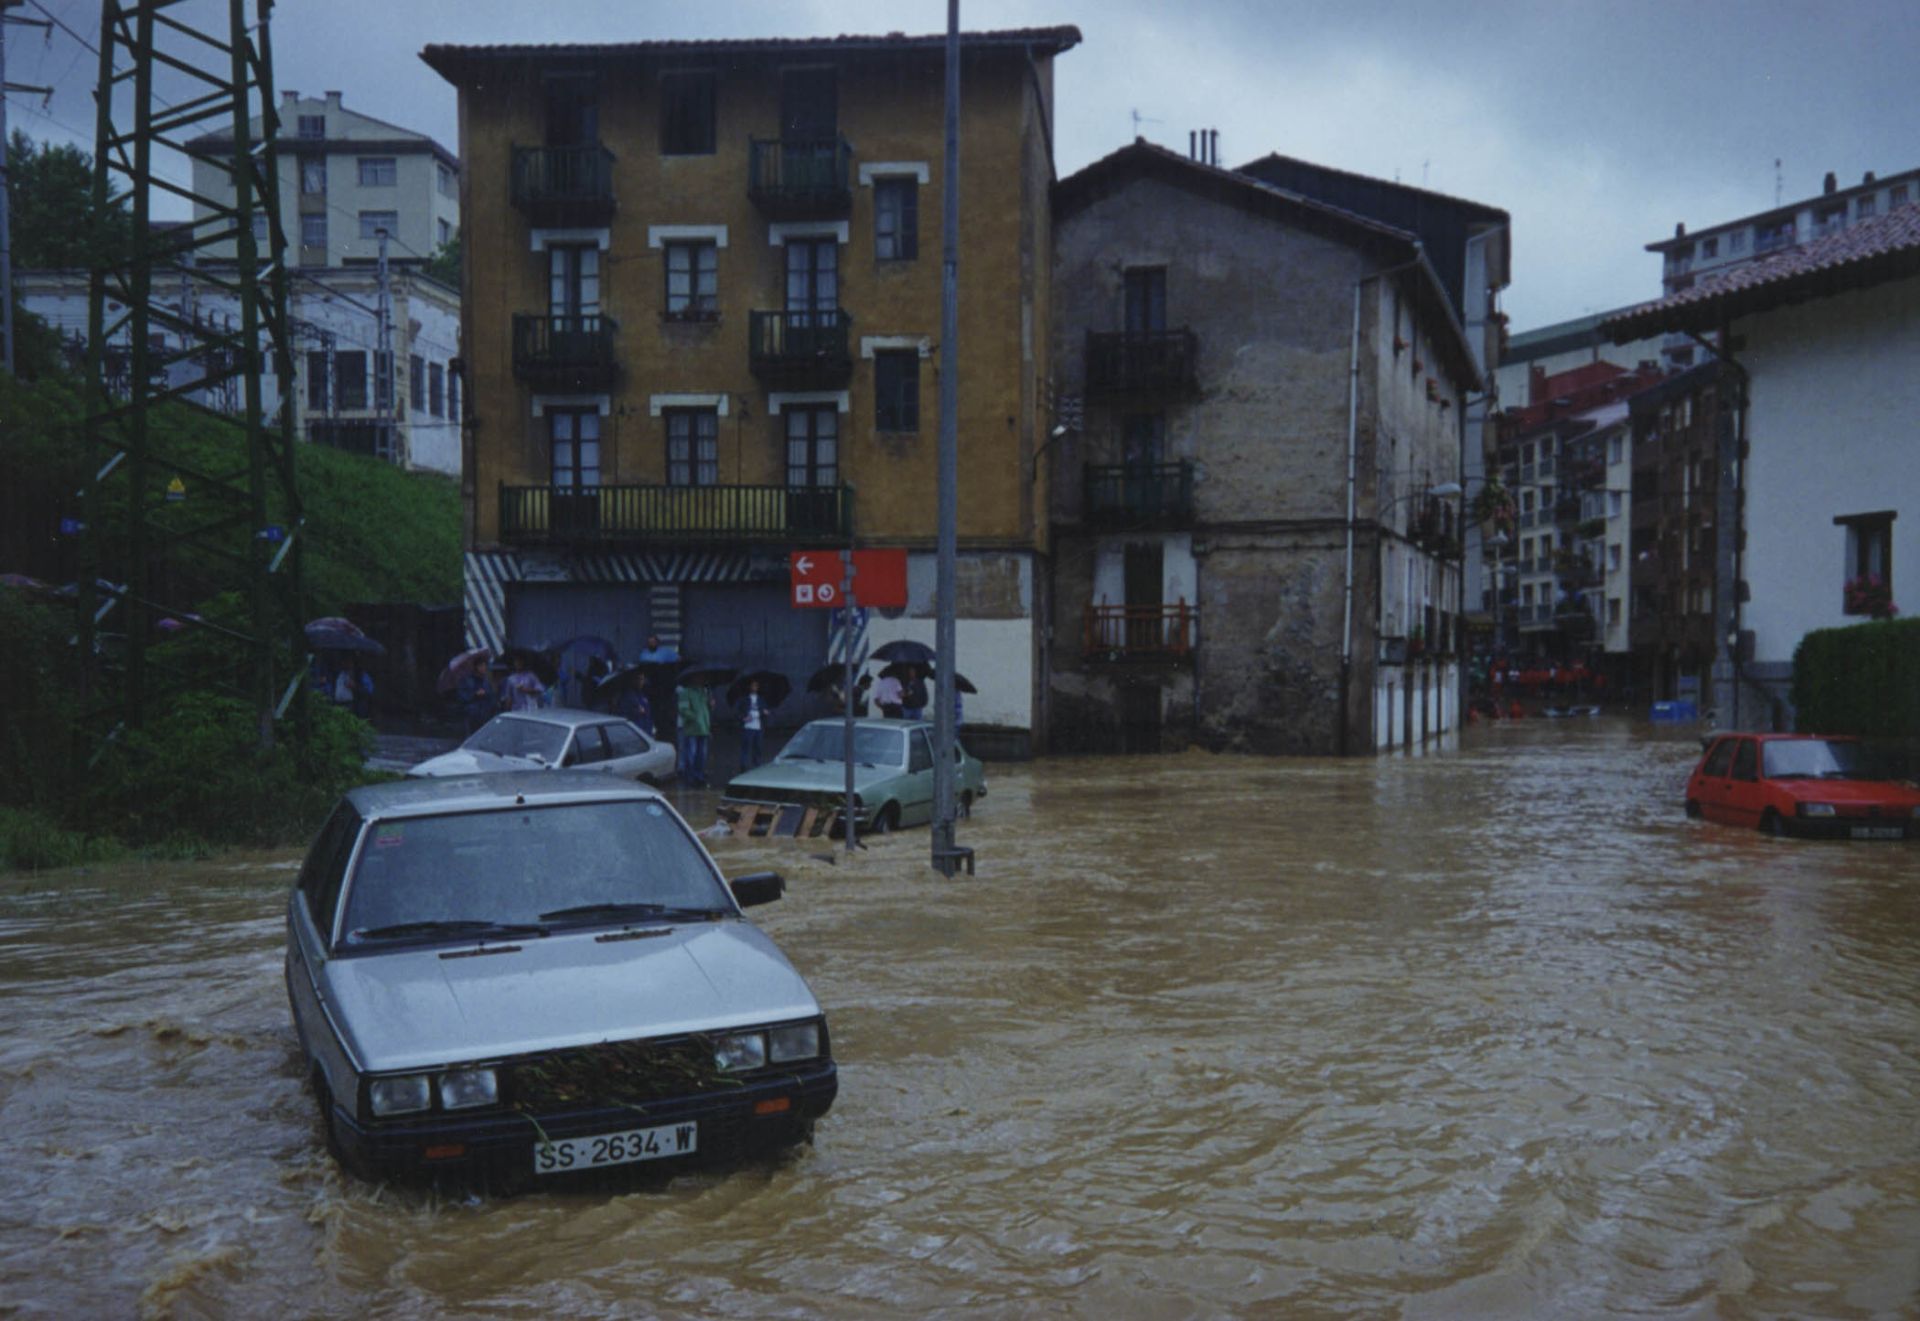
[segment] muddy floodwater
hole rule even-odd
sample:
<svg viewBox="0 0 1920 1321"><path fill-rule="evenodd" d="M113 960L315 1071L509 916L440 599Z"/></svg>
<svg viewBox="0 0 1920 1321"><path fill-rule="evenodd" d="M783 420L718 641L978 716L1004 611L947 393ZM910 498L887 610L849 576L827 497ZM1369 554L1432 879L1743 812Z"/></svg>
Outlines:
<svg viewBox="0 0 1920 1321"><path fill-rule="evenodd" d="M1079 1315L1900 1317L1920 1314L1920 845L1787 842L1682 819L1679 793L1696 748L1686 736L1603 719L1493 727L1438 755L1330 762L1209 757L1064 760L990 769L991 793L961 837L979 850L979 877L942 883L925 865L926 831L887 837L851 865L820 860L821 844L721 842L715 852L732 875L775 865L792 883L785 901L753 912L808 978L830 1014L842 1089L813 1146L775 1162L609 1190L490 1199L374 1188L342 1178L322 1152L313 1099L302 1085L281 977L282 912L292 856L3 878L0 891L0 1316L718 1316Z"/></svg>

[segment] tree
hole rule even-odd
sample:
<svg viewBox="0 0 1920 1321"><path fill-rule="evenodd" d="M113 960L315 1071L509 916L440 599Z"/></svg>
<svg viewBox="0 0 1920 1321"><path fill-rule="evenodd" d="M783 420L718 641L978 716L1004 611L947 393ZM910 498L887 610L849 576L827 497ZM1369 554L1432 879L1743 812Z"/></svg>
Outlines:
<svg viewBox="0 0 1920 1321"><path fill-rule="evenodd" d="M455 231L449 239L440 243L423 267L424 273L449 285L457 290L461 287L461 240L459 232Z"/></svg>
<svg viewBox="0 0 1920 1321"><path fill-rule="evenodd" d="M17 270L87 269L124 262L131 248L131 219L124 192L110 195L105 211L97 211L93 203L93 166L91 156L68 144L37 144L17 129L7 146L10 193L9 219L13 267Z"/></svg>

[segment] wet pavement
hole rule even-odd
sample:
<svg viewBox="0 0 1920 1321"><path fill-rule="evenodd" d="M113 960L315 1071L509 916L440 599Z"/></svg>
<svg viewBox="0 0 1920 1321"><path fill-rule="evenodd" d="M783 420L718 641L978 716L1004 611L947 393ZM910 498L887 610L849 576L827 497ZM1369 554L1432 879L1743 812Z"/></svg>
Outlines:
<svg viewBox="0 0 1920 1321"><path fill-rule="evenodd" d="M815 843L720 840L714 851L730 874L777 866L792 882L785 902L755 911L828 1006L842 1093L811 1148L775 1162L615 1190L487 1199L368 1187L342 1178L322 1152L281 989L281 910L297 859L284 855L0 880L1 1315L933 1315L1914 1316L1920 1294L1920 847L1776 840L1682 819L1678 798L1696 748L1684 735L1605 720L1493 726L1445 754L1339 762L1210 757L1059 760L990 770L992 791L961 836L979 851L979 877L945 882L927 868L925 830L888 837L850 863ZM714 794L682 792L692 822L710 820Z"/></svg>

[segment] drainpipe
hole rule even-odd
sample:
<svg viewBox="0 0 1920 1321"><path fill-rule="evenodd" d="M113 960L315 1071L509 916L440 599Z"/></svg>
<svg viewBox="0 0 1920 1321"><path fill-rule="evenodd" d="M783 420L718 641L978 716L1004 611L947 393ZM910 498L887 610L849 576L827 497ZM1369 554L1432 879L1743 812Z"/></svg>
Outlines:
<svg viewBox="0 0 1920 1321"><path fill-rule="evenodd" d="M1740 536L1744 521L1745 424L1750 386L1749 373L1730 353L1730 319L1722 317L1716 345L1693 331L1682 332L1727 368L1715 389L1722 415L1715 421L1718 488L1716 499L1715 610L1716 647L1723 647L1729 678L1725 729L1739 730L1740 687L1744 676L1738 648L1742 617L1739 585L1744 570ZM1717 690L1713 698L1717 706L1722 700Z"/></svg>
<svg viewBox="0 0 1920 1321"><path fill-rule="evenodd" d="M1424 259L1421 244L1416 240L1413 244L1415 255L1412 259L1359 277L1354 283L1349 378L1349 410L1347 433L1343 622L1336 735L1336 754L1343 756L1349 754L1348 719L1352 678L1352 651L1354 606L1357 479L1357 422L1360 367L1361 295L1365 284L1420 264Z"/></svg>

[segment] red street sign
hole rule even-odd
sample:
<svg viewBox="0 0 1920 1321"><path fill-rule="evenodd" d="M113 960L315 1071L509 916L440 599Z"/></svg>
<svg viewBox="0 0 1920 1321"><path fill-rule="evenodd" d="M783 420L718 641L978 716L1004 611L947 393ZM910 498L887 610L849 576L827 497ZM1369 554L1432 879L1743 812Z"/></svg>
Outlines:
<svg viewBox="0 0 1920 1321"><path fill-rule="evenodd" d="M853 604L865 607L904 607L907 603L907 552L903 549L854 551ZM791 603L795 607L834 608L842 606L844 568L842 551L795 551L790 557Z"/></svg>

